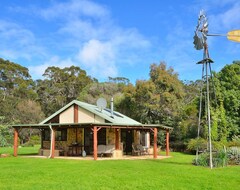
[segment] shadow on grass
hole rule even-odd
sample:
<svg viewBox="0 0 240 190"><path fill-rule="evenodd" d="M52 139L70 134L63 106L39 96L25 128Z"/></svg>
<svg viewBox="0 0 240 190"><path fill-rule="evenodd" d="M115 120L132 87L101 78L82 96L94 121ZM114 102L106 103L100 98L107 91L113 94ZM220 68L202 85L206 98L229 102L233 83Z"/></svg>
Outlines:
<svg viewBox="0 0 240 190"><path fill-rule="evenodd" d="M38 153L18 153L19 156L33 156L38 155Z"/></svg>
<svg viewBox="0 0 240 190"><path fill-rule="evenodd" d="M157 160L151 159L150 161L150 159L147 161L154 162L160 162L164 164L173 165L182 165L189 166L194 165L190 162L184 162L172 160L166 160L168 159L161 160Z"/></svg>

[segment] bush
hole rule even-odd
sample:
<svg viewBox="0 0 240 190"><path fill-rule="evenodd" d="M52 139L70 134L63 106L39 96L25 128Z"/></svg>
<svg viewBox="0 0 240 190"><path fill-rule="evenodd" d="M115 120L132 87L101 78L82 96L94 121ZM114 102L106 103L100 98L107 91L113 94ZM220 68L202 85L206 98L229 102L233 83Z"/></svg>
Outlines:
<svg viewBox="0 0 240 190"><path fill-rule="evenodd" d="M13 143L13 135L12 128L10 126L6 126L0 125L0 147L4 147L11 146Z"/></svg>
<svg viewBox="0 0 240 190"><path fill-rule="evenodd" d="M240 136L235 136L231 139L233 140L229 142L228 145L230 147L240 147Z"/></svg>
<svg viewBox="0 0 240 190"><path fill-rule="evenodd" d="M199 139L195 138L196 139L191 139L187 144L187 149L190 151L196 151L197 149L197 147L200 152L206 152L207 150L208 145L208 141L206 139L200 138ZM224 146L226 145L221 142L217 141L212 141L212 150L216 152L221 151Z"/></svg>
<svg viewBox="0 0 240 190"><path fill-rule="evenodd" d="M185 152L187 147L186 143L185 143L181 141L174 141L176 142L171 142L170 145L172 150L178 152Z"/></svg>
<svg viewBox="0 0 240 190"><path fill-rule="evenodd" d="M194 165L201 166L209 166L209 153L203 153L199 155L198 158L199 159L194 159L193 162Z"/></svg>
<svg viewBox="0 0 240 190"><path fill-rule="evenodd" d="M33 135L32 137L31 135L30 142L31 143L35 145L40 144L41 143L40 138L40 136L38 135Z"/></svg>
<svg viewBox="0 0 240 190"><path fill-rule="evenodd" d="M187 145L187 149L190 151L196 151L198 147L198 150L202 152L206 150L207 148L207 141L205 139L201 138L197 139L196 137L195 139L191 139L188 143Z"/></svg>
<svg viewBox="0 0 240 190"><path fill-rule="evenodd" d="M226 149L224 149L226 148L222 149L219 151L214 153L213 156L213 167L222 167L227 166L228 162L228 155Z"/></svg>
<svg viewBox="0 0 240 190"><path fill-rule="evenodd" d="M27 142L21 145L23 147L34 147L34 144L30 142Z"/></svg>
<svg viewBox="0 0 240 190"><path fill-rule="evenodd" d="M234 165L240 165L240 148L238 147L230 147L227 152L229 161L229 164Z"/></svg>
<svg viewBox="0 0 240 190"><path fill-rule="evenodd" d="M222 167L227 166L228 162L228 155L226 150L224 149L221 150L216 152L213 152L212 157L213 167ZM193 164L200 166L209 166L210 161L210 157L209 152L205 152L201 154L198 157L198 159L194 159L193 162Z"/></svg>

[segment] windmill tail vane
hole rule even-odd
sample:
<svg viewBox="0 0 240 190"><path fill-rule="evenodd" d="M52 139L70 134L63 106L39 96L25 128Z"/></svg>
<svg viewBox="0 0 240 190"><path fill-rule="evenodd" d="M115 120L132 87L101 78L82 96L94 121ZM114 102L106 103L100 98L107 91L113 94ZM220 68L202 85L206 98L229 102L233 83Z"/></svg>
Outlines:
<svg viewBox="0 0 240 190"><path fill-rule="evenodd" d="M229 40L236 42L240 42L240 30L233 30L231 31L230 31L226 34L207 34L207 36L226 36L228 39Z"/></svg>

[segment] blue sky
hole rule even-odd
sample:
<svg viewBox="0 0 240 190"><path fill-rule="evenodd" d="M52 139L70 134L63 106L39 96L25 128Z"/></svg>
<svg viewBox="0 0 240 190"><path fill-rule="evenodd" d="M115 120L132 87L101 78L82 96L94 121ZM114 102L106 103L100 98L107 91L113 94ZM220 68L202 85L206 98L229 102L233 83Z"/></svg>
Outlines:
<svg viewBox="0 0 240 190"><path fill-rule="evenodd" d="M107 81L108 76L129 78L133 84L138 79L149 79L149 64L164 62L178 72L180 80L195 80L201 78L201 66L195 64L203 58L203 53L194 49L193 42L193 37L200 9L205 10L209 19L209 33L226 33L231 30L240 28L240 0L234 0L167 0L91 0L10 0L1 0L0 23L0 57L20 64L28 68L33 79L41 78L46 68L50 66L66 67L74 65L86 70L88 74L102 81ZM219 71L224 65L229 64L234 60L240 60L240 44L229 41L224 37L208 37L210 57L216 62L211 66L213 70Z"/></svg>

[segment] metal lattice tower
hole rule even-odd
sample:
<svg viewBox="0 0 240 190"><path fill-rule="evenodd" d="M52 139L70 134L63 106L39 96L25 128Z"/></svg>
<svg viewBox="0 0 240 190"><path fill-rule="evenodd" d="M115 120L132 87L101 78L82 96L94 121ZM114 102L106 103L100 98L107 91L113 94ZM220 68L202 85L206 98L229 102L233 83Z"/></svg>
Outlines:
<svg viewBox="0 0 240 190"><path fill-rule="evenodd" d="M206 119L208 127L208 139L209 159L209 165L211 169L213 167L212 158L212 150L211 129L211 118L210 107L209 86L209 81L211 77L212 79L211 64L213 62L209 55L207 40L208 29L208 25L207 18L202 10L200 12L198 20L198 24L196 28L194 39L194 44L196 49L199 50L203 49L203 60L200 61L196 64L202 64L202 78L200 90L200 102L199 109L198 130L198 139L199 139L202 120L202 110L203 106L202 104L204 96L203 95L205 92L206 96L205 100L206 104L206 109L207 117ZM199 151L197 147L196 155L196 159L198 159L198 157ZM206 86L206 89L203 87Z"/></svg>

